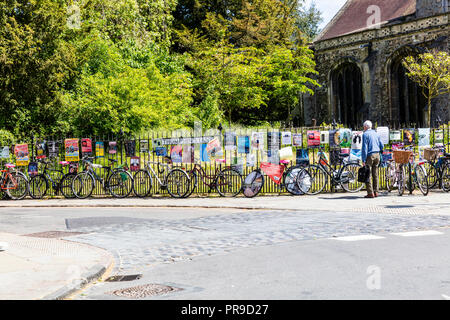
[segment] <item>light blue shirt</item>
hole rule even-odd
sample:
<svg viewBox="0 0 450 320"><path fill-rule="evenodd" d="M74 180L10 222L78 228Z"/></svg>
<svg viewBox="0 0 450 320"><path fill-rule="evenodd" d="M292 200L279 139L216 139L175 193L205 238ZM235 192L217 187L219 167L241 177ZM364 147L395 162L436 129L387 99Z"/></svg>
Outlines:
<svg viewBox="0 0 450 320"><path fill-rule="evenodd" d="M384 146L379 135L376 131L370 129L366 131L365 131L363 135L362 144L362 150L361 154L362 160L365 164L368 155L382 152L384 148Z"/></svg>

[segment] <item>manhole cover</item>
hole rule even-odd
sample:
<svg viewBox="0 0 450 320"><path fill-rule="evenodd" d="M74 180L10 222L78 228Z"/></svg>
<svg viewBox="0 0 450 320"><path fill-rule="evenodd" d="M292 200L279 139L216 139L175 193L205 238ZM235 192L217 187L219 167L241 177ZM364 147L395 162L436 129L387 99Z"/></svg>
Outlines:
<svg viewBox="0 0 450 320"><path fill-rule="evenodd" d="M108 282L117 282L139 280L142 276L142 274L138 274L136 275L120 275L112 276L106 279L105 281Z"/></svg>
<svg viewBox="0 0 450 320"><path fill-rule="evenodd" d="M64 237L80 235L86 233L80 232L74 232L56 231L46 231L48 232L43 232L24 235L24 236L30 237L47 238L60 238Z"/></svg>
<svg viewBox="0 0 450 320"><path fill-rule="evenodd" d="M170 292L174 292L182 290L181 288L177 288L163 285L155 284L149 284L123 289L117 290L107 293L109 294L118 296L122 297L133 298L137 298L135 299L165 294Z"/></svg>

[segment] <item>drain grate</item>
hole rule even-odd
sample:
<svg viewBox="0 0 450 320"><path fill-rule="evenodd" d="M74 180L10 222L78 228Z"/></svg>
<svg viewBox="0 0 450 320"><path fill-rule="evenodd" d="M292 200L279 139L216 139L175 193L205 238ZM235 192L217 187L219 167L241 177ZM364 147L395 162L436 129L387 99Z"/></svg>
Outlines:
<svg viewBox="0 0 450 320"><path fill-rule="evenodd" d="M105 281L108 282L117 282L128 281L132 281L140 279L142 276L142 274L138 274L134 275L120 275L112 276L106 279Z"/></svg>
<svg viewBox="0 0 450 320"><path fill-rule="evenodd" d="M122 297L133 298L138 299L147 297L160 295L164 294L183 290L184 289L164 285L154 284L146 284L148 285L143 285L129 288L112 291L107 293L108 294L114 295Z"/></svg>
<svg viewBox="0 0 450 320"><path fill-rule="evenodd" d="M59 238L73 236L84 234L86 233L81 232L76 232L58 231L48 231L44 232L36 233L31 234L23 235L28 237L47 238Z"/></svg>

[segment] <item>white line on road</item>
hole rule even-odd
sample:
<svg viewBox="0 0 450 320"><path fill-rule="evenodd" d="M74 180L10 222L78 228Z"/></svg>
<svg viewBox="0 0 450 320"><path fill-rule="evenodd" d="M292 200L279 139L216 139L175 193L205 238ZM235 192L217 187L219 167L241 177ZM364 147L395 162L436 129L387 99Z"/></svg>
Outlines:
<svg viewBox="0 0 450 320"><path fill-rule="evenodd" d="M398 233L391 233L394 235L406 237L427 236L436 235L441 235L444 233L432 230L427 230L429 231L417 231Z"/></svg>
<svg viewBox="0 0 450 320"><path fill-rule="evenodd" d="M356 236L350 236L331 238L332 239L342 241L358 241L369 240L373 240L384 239L384 237L377 236L373 235L360 235Z"/></svg>
<svg viewBox="0 0 450 320"><path fill-rule="evenodd" d="M448 296L444 294L442 294L442 297L446 300L450 300L450 296Z"/></svg>

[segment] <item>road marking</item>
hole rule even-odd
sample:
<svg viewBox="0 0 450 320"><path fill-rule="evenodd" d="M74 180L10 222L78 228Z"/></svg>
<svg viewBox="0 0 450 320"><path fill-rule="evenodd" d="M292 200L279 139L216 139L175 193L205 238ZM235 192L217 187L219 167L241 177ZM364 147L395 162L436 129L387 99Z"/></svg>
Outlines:
<svg viewBox="0 0 450 320"><path fill-rule="evenodd" d="M450 300L450 296L448 296L444 294L442 294L442 297L446 300Z"/></svg>
<svg viewBox="0 0 450 320"><path fill-rule="evenodd" d="M415 231L409 232L395 233L391 233L394 235L406 237L426 236L437 235L441 235L444 233L432 230L427 230L429 231Z"/></svg>
<svg viewBox="0 0 450 320"><path fill-rule="evenodd" d="M331 238L332 239L342 241L356 241L373 240L384 239L384 237L372 235L359 235L355 236L350 236Z"/></svg>

